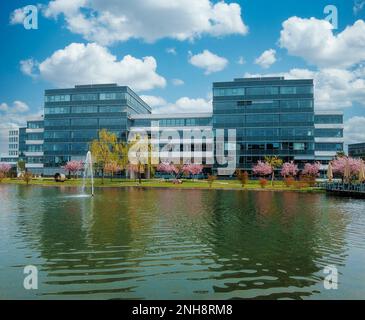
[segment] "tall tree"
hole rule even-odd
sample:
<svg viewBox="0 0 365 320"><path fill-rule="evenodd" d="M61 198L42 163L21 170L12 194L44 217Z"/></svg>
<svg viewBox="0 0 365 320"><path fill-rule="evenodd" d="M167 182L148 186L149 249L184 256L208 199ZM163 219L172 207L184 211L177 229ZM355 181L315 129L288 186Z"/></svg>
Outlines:
<svg viewBox="0 0 365 320"><path fill-rule="evenodd" d="M138 174L138 178L140 185L142 181L141 178L141 174L147 169L152 175L155 171L155 167L152 161L152 156L153 148L150 139L147 137L142 137L138 133L127 145L128 154L128 163L127 165L130 170ZM129 161L129 160L133 159L133 162Z"/></svg>
<svg viewBox="0 0 365 320"><path fill-rule="evenodd" d="M276 156L271 156L273 157L265 157L265 162L270 165L272 169L271 184L273 187L275 175L275 169L277 169L281 167L284 161Z"/></svg>
<svg viewBox="0 0 365 320"><path fill-rule="evenodd" d="M117 143L118 145L117 136L113 133L109 132L105 129L102 129L99 133L99 138L92 141L90 147L92 155L97 167L101 170L102 174L102 184L104 184L105 166L109 163L117 160Z"/></svg>

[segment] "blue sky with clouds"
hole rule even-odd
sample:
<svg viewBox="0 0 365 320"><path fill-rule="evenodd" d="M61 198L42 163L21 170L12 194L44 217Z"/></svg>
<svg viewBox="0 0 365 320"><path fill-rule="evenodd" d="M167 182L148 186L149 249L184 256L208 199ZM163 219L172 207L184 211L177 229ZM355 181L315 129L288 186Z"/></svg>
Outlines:
<svg viewBox="0 0 365 320"><path fill-rule="evenodd" d="M365 141L365 7L365 0L300 0L243 0L229 1L197 0L61 0L33 2L29 1L5 1L1 2L0 19L1 54L0 65L0 115L2 128L22 123L29 116L39 113L42 109L44 89L66 87L82 83L116 82L121 85L129 85L149 102L156 112L192 112L207 111L211 109L211 87L213 81L227 81L237 77L256 75L273 75L282 74L292 78L314 78L316 86L316 108L344 110L346 122L347 140ZM22 24L24 16L23 6L38 5L38 30L26 30ZM329 4L335 5L338 11L338 29L333 31L325 20L324 7Z"/></svg>

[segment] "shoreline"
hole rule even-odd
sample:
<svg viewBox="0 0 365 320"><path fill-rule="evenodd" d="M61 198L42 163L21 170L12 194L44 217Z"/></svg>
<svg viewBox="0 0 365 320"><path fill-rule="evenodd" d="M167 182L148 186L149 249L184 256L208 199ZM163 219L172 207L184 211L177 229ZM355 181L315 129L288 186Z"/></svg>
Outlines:
<svg viewBox="0 0 365 320"><path fill-rule="evenodd" d="M141 185L136 182L126 181L118 181L114 182L109 180L102 184L99 182L93 185L95 189L102 188L134 188L144 190L150 189L175 190L203 190L236 191L253 191L276 192L318 193L325 193L324 189L316 187L302 187L304 188L287 187L281 184L273 187L269 186L262 188L258 185L249 184L244 187L237 183L227 182L214 182L212 187L202 185L202 183L208 183L206 182L195 182L189 181L182 184L173 185L172 182L150 181L143 181ZM73 180L64 182L46 181L33 181L28 184L28 186L53 187L59 187L76 188L82 186L82 180ZM27 184L23 181L17 180L3 180L0 185L18 185L27 186ZM281 182L275 182L278 184ZM195 183L198 184L194 186Z"/></svg>

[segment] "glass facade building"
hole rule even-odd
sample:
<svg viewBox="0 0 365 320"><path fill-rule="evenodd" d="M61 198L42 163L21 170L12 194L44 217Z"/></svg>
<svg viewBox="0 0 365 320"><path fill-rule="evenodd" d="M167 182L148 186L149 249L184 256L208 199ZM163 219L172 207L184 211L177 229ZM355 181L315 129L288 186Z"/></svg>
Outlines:
<svg viewBox="0 0 365 320"><path fill-rule="evenodd" d="M27 128L19 128L19 156L26 159L28 167L50 176L69 160L83 160L91 142L98 137L99 130L106 129L116 134L120 140L126 141L129 134L134 131L145 130L151 136L150 128L157 126L165 135L161 141L161 148L168 142L168 130L178 132L181 139L193 129L211 133L202 144L202 152L212 152L214 161L217 144L216 130L224 131L224 153L232 149L232 144L227 140L229 129L235 129L236 139L234 148L236 156L236 167L248 171L259 160L263 160L265 156L277 156L286 161L295 161L301 167L304 162L321 161L324 170L327 164L338 152L343 150L343 116L341 112L315 111L313 79L287 80L282 77L264 77L260 78L241 78L228 82L213 82L213 111L208 113L162 114L152 114L151 109L139 96L128 87L114 84L90 85L81 85L66 89L45 90L44 118L27 122ZM203 163L216 174L221 166L215 162L206 165L203 155ZM184 146L187 141L181 140L174 150L185 151ZM213 150L207 150L207 143L213 144ZM189 149L194 152L194 144Z"/></svg>
<svg viewBox="0 0 365 320"><path fill-rule="evenodd" d="M355 144L349 144L348 146L348 150L349 156L356 158L361 158L365 160L365 143L357 143Z"/></svg>
<svg viewBox="0 0 365 320"><path fill-rule="evenodd" d="M133 91L129 87L112 84L105 84L101 85L80 85L69 89L45 90L44 126L45 130L44 135L44 160L45 172L50 168L62 166L69 160L79 160L84 159L86 153L89 149L89 143L98 137L98 131L102 129L106 129L111 132L115 133L119 139L125 140L129 129L129 124L128 117L134 114L151 113L151 108Z"/></svg>
<svg viewBox="0 0 365 320"><path fill-rule="evenodd" d="M313 80L286 80L282 77L267 77L263 78L242 78L229 82L217 82L213 84L213 129L236 129L236 137L237 141L236 150L237 168L250 170L253 164L267 156L277 156L286 161L294 160L298 162L311 161L315 159L314 105L313 88Z"/></svg>

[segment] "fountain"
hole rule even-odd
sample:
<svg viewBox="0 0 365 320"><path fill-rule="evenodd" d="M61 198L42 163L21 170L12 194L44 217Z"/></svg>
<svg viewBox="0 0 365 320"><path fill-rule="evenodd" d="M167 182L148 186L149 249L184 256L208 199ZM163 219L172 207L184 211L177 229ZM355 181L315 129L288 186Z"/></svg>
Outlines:
<svg viewBox="0 0 365 320"><path fill-rule="evenodd" d="M92 160L92 156L90 151L88 151L86 157L84 168L83 182L83 186L82 187L83 193L85 193L86 184L86 180L88 176L89 175L91 179L91 196L94 196L94 180L93 171Z"/></svg>

